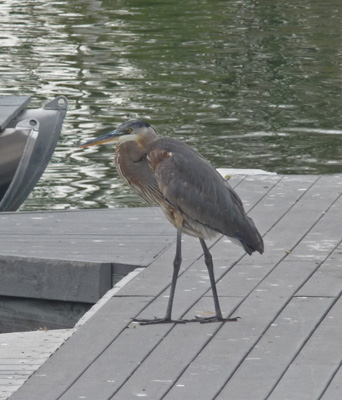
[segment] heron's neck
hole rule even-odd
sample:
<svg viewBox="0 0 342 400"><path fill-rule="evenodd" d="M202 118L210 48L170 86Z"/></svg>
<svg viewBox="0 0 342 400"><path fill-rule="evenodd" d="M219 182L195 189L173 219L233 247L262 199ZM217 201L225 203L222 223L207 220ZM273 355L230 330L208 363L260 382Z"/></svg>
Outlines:
<svg viewBox="0 0 342 400"><path fill-rule="evenodd" d="M136 143L139 148L143 150L144 149L148 149L152 143L159 139L157 134L152 135L150 134L148 135L141 135L136 139Z"/></svg>
<svg viewBox="0 0 342 400"><path fill-rule="evenodd" d="M140 160L146 155L145 151L146 150L139 147L136 141L127 141L123 143L117 143L115 151L115 163L121 165L122 163L125 164L132 162L134 163L139 161Z"/></svg>

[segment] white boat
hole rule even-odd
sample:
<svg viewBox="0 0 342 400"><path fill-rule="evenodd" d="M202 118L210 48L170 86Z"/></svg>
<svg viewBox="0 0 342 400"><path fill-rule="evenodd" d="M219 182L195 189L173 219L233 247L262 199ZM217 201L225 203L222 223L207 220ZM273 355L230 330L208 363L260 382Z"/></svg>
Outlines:
<svg viewBox="0 0 342 400"><path fill-rule="evenodd" d="M6 96L0 98L0 211L14 211L18 209L30 193L42 175L50 160L57 144L67 109L67 99L63 96L59 96L45 104L44 108L36 109L25 109L31 100L30 96Z"/></svg>

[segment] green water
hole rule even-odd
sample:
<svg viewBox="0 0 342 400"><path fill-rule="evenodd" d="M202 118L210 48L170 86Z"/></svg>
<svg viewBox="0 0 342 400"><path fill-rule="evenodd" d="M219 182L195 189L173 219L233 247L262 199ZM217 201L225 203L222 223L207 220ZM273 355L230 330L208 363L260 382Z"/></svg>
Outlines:
<svg viewBox="0 0 342 400"><path fill-rule="evenodd" d="M78 1L0 0L0 94L28 94L33 96L32 107L38 107L46 100L62 94L69 98L69 109L58 146L49 166L36 188L21 209L26 210L135 206L145 204L120 181L112 164L113 147L101 147L79 150L77 144L113 128L129 118L140 117L150 121L161 135L169 135L183 139L196 148L217 167L258 168L283 174L315 174L342 173L342 0L273 0L255 1L249 0L219 1L215 0L131 1Z"/></svg>

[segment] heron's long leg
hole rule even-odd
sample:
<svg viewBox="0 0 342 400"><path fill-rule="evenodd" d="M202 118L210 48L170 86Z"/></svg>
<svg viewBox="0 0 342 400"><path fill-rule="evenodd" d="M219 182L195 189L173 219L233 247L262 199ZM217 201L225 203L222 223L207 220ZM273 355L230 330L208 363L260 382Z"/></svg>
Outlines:
<svg viewBox="0 0 342 400"><path fill-rule="evenodd" d="M200 239L199 238L200 242L201 243L204 254L204 258L207 268L210 280L212 290L215 309L216 315L217 320L222 320L222 315L219 303L214 275L213 263L211 254L205 242L201 237Z"/></svg>
<svg viewBox="0 0 342 400"><path fill-rule="evenodd" d="M175 323L198 322L202 323L220 321L224 322L229 321L237 321L237 318L227 319L222 317L216 287L214 275L212 257L206 244L203 239L200 239L204 254L204 257L210 279L213 295L216 314L214 317L205 318L197 317L194 319L171 320L173 302L174 298L177 281L182 259L181 254L181 229L177 229L177 233L176 252L173 264L173 273L169 298L165 318L143 319L133 319L133 321L138 322L142 325L165 323Z"/></svg>
<svg viewBox="0 0 342 400"><path fill-rule="evenodd" d="M167 308L166 314L164 318L144 319L133 319L133 321L138 322L143 325L151 324L166 323L168 322L183 323L187 322L184 320L171 320L172 309L174 297L177 281L182 259L181 254L181 236L182 232L180 228L178 228L177 231L176 252L173 264L173 273L170 292Z"/></svg>
<svg viewBox="0 0 342 400"><path fill-rule="evenodd" d="M182 260L181 251L181 236L182 232L180 228L179 229L178 227L177 232L176 252L173 264L173 273L171 286L169 299L166 313L165 318L167 320L171 320L172 309L175 291L176 285L181 264Z"/></svg>
<svg viewBox="0 0 342 400"><path fill-rule="evenodd" d="M222 321L223 322L237 321L240 317L228 318L223 318L222 315L219 303L215 280L214 276L213 263L211 254L204 240L200 238L199 239L203 249L205 262L206 264L210 280L213 296L216 314L216 316L212 317L195 317L195 321L198 321L202 323Z"/></svg>

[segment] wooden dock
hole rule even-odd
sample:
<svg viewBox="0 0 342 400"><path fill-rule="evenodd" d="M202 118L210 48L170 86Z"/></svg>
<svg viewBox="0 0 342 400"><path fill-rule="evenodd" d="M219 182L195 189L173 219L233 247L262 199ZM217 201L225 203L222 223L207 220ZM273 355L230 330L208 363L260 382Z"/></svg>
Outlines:
<svg viewBox="0 0 342 400"><path fill-rule="evenodd" d="M151 260L145 259L145 269L119 290L110 291L87 315L85 322L75 329L71 337L11 396L11 400L106 400L125 400L141 398L157 399L284 400L338 400L342 398L342 176L234 176L231 181L264 238L266 254L250 256L223 236L210 243L222 309L226 316L239 316L238 322L203 324L196 323L141 326L130 321L132 317L150 317L164 315L172 272L175 244L165 222L164 237L155 230L150 236L149 216L136 225L132 220L132 234L138 229L145 242L140 248L142 258L152 246L157 255ZM213 308L209 282L198 239L183 236L183 259L174 305L174 318L211 315ZM114 239L109 250L109 235L104 234L100 262L111 263L113 259L105 256L107 249L124 264L126 257L138 267L136 260L132 260L138 241L134 240L122 257ZM76 238L88 230L85 224L77 234L75 224L72 228ZM164 238L167 242L157 248L155 243ZM108 218L105 227L116 223ZM7 255L16 255L14 247ZM98 262L94 251L92 263ZM131 212L150 212L139 209ZM156 218L163 218L157 210ZM71 234L65 241L73 241ZM128 234L125 243L129 246Z"/></svg>

